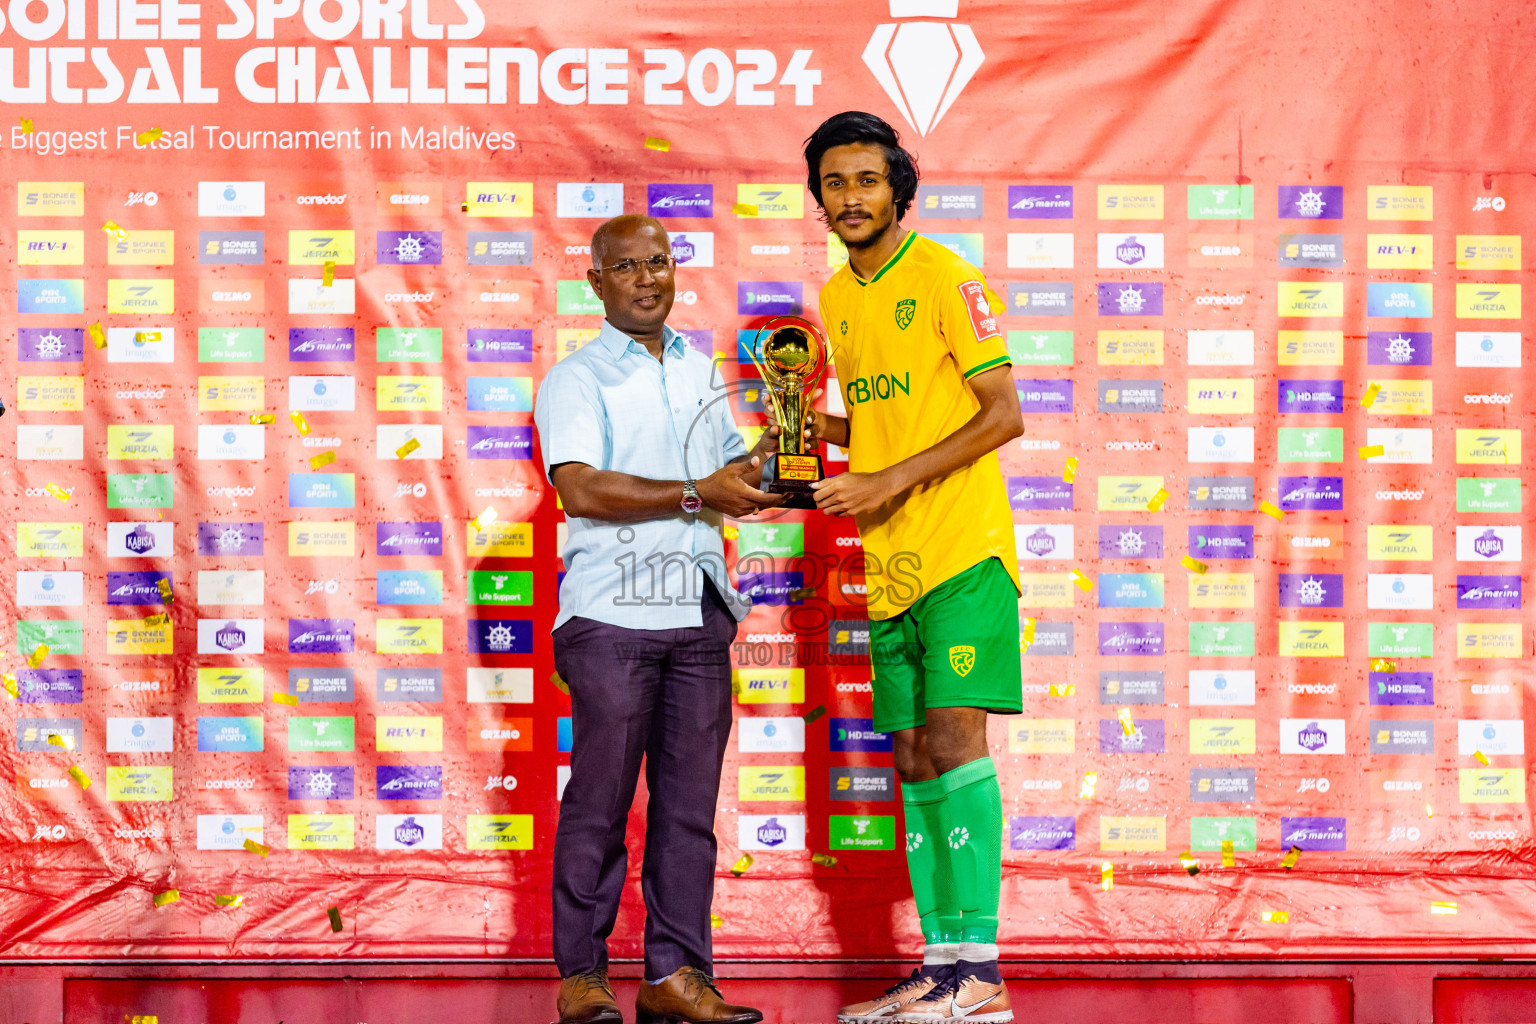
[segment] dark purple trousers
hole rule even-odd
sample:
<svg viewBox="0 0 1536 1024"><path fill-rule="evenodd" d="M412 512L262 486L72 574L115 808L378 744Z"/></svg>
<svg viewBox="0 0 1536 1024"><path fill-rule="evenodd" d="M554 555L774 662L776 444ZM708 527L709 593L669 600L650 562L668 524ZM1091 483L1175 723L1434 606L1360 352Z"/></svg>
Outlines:
<svg viewBox="0 0 1536 1024"><path fill-rule="evenodd" d="M732 722L729 648L739 625L712 585L705 583L702 627L658 630L632 630L577 616L553 632L555 667L569 686L572 703L571 774L562 799L554 849L553 892L554 957L562 977L608 967L607 939L614 926L627 871L626 827L643 757L649 794L641 886L647 913L645 929L645 976L654 981L690 965L712 974L711 908L717 850L714 823L723 759Z"/></svg>

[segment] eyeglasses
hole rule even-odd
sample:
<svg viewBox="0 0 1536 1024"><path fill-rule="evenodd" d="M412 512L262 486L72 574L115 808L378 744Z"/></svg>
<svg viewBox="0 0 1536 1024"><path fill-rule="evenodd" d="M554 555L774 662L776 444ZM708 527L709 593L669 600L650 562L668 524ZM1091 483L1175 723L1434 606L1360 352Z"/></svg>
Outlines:
<svg viewBox="0 0 1536 1024"><path fill-rule="evenodd" d="M670 272L675 264L675 258L669 254L658 254L644 260L626 259L611 266L597 268L600 272L610 270L622 277L632 277L637 274L641 266L648 268L654 276Z"/></svg>

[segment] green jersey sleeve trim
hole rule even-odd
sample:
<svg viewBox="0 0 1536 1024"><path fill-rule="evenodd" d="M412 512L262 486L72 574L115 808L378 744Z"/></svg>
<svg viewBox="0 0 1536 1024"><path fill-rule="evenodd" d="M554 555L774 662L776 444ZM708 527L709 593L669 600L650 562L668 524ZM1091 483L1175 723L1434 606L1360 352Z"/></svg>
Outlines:
<svg viewBox="0 0 1536 1024"><path fill-rule="evenodd" d="M967 380L980 373L992 368L1002 365L1011 365L1011 357L1004 355L985 362L969 370L964 372L963 376Z"/></svg>

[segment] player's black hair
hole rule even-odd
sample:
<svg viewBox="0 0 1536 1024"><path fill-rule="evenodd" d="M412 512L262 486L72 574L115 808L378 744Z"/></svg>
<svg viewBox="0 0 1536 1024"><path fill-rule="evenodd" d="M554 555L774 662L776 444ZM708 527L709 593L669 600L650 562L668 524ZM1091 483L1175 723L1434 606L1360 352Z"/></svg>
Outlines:
<svg viewBox="0 0 1536 1024"><path fill-rule="evenodd" d="M914 156L901 147L899 134L891 125L876 115L860 111L846 111L827 118L806 141L804 151L808 173L808 186L818 204L822 206L822 190L820 178L820 160L827 150L837 146L862 143L877 145L883 149L887 165L887 179L891 186L898 220L904 218L915 199L919 174Z"/></svg>

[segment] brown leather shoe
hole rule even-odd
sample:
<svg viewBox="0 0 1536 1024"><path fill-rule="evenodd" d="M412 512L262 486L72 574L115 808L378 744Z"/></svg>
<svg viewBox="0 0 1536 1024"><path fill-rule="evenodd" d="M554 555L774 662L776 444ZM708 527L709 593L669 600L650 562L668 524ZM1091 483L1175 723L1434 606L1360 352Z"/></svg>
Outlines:
<svg viewBox="0 0 1536 1024"><path fill-rule="evenodd" d="M712 978L696 967L688 966L678 970L658 984L641 983L636 1005L636 1024L754 1024L763 1020L762 1014L756 1009L726 1003Z"/></svg>
<svg viewBox="0 0 1536 1024"><path fill-rule="evenodd" d="M606 971L594 970L562 979L557 1004L560 1024L622 1024L623 1019L607 977Z"/></svg>

